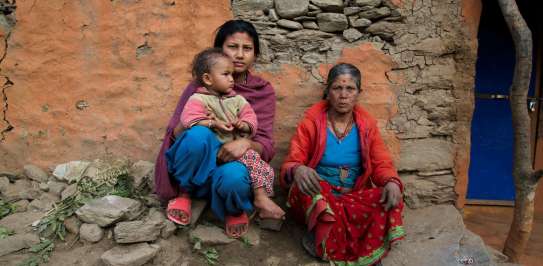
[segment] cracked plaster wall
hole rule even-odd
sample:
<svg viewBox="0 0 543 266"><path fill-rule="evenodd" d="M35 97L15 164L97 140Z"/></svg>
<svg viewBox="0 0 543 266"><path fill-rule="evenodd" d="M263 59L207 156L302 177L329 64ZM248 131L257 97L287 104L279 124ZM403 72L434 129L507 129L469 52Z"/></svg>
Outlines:
<svg viewBox="0 0 543 266"><path fill-rule="evenodd" d="M359 67L363 73L363 91L360 102L379 120L382 134L395 159L395 163L406 186L406 203L411 207L416 208L431 204L452 203L463 204L469 162L470 128L473 106L474 71L476 54L476 34L480 12L480 2L455 0L357 1L343 1L343 8L335 9L323 3L334 5L339 1L292 1L303 7L308 2L309 6L306 12L280 17L285 13L277 3L283 1L245 0L234 0L234 13L237 17L250 20L256 25L262 37L264 52L257 69L275 85L278 97L278 121L276 129L276 138L280 152L274 161L278 165L285 154L291 134L307 106L319 99L327 71L332 64L339 62L350 62ZM359 27L352 23L331 33L323 24L318 13L334 13L342 15L357 7L362 7L362 13L347 15L349 22L368 15L363 11L390 10L384 17L372 18L369 26ZM353 37L350 32L354 27L360 34ZM317 25L309 25L308 21L315 21ZM365 6L370 1L376 6ZM297 23L304 22L301 29Z"/></svg>
<svg viewBox="0 0 543 266"><path fill-rule="evenodd" d="M0 33L8 48L0 48L5 57L0 64L2 77L10 82L3 82L3 138L0 148L0 168L16 168L30 162L45 166L76 159L91 159L109 153L153 161L168 119L184 86L189 80L189 63L196 52L211 44L213 30L224 21L232 17L248 19L254 23L262 37L262 53L255 71L273 83L277 96L277 114L275 133L278 153L272 164L278 168L288 148L288 142L305 109L321 98L323 81L330 66L339 61L354 63L364 72L363 93L360 101L379 121L383 136L394 157L407 188L406 201L412 207L461 201L465 191L469 161L469 132L473 102L472 94L478 17L477 1L463 0L385 0L379 5L393 10L388 18L375 18L369 28L358 28L359 35L354 36L339 32L295 30L280 26L269 17L274 0L241 0L227 1L191 1L183 4L172 0L153 1L97 1L79 2L54 0L46 4L42 1L19 1L15 13L2 17L11 19L15 26L7 28L3 22ZM358 1L345 1L351 5Z"/></svg>

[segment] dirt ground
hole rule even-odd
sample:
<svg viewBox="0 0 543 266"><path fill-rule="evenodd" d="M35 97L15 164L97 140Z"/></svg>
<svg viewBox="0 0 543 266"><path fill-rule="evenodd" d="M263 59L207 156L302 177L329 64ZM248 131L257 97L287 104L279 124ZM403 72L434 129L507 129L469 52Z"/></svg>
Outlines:
<svg viewBox="0 0 543 266"><path fill-rule="evenodd" d="M258 245L251 246L241 241L236 241L230 244L213 246L219 252L219 261L216 265L329 265L313 258L306 254L301 245L303 230L302 226L287 218L280 232L260 230L260 240ZM42 265L72 265L93 266L104 265L99 258L103 253L116 245L109 229L102 240L96 244L85 243L76 240L74 234L68 234L66 241L56 241L54 251L48 263ZM159 239L155 243L159 244L161 248L158 254L149 262L144 265L209 265L203 256L198 251L194 251L188 237L189 228L178 228L175 234L167 239ZM19 252L0 257L0 265L9 266L16 266L31 254L26 251ZM218 221L214 219L208 208L200 219L200 223L211 223L221 225ZM279 202L284 202L284 195L278 195L275 199ZM29 225L32 221L17 221L16 223ZM205 250L212 247L204 244L201 250Z"/></svg>

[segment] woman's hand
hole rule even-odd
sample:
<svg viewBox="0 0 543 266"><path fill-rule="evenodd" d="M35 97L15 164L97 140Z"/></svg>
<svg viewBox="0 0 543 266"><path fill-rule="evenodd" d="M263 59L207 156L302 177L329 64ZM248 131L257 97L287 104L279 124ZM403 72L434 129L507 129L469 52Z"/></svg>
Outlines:
<svg viewBox="0 0 543 266"><path fill-rule="evenodd" d="M219 151L217 155L217 158L222 162L228 162L239 159L250 147L251 144L249 139L240 138L242 139L235 140L224 144Z"/></svg>
<svg viewBox="0 0 543 266"><path fill-rule="evenodd" d="M300 191L312 197L320 193L321 189L319 182L321 179L315 170L309 167L301 165L296 168L294 175L294 180Z"/></svg>
<svg viewBox="0 0 543 266"><path fill-rule="evenodd" d="M380 201L386 211L390 210L392 208L397 206L401 199L402 195L399 185L394 182L388 182L384 187L382 193L382 195Z"/></svg>
<svg viewBox="0 0 543 266"><path fill-rule="evenodd" d="M221 132L226 133L231 133L234 129L234 127L229 123L225 123L221 121L212 121L211 125L213 126L210 128L214 128Z"/></svg>

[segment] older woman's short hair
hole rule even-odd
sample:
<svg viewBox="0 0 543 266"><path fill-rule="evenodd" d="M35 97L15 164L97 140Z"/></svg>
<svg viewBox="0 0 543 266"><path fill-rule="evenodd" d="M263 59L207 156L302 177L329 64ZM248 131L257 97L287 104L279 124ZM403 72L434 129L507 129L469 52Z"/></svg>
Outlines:
<svg viewBox="0 0 543 266"><path fill-rule="evenodd" d="M331 68L328 74L327 79L327 84L325 90L324 89L323 99L327 99L326 98L329 92L329 90L332 84L338 77L338 76L346 74L351 75L351 76L354 80L357 88L360 93L361 87L361 73L359 69L355 66L351 64L347 63L340 63Z"/></svg>

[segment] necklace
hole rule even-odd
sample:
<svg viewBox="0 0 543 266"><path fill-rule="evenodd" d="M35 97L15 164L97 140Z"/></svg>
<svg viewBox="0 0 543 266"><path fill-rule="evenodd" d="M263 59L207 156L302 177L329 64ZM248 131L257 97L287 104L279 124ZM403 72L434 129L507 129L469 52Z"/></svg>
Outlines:
<svg viewBox="0 0 543 266"><path fill-rule="evenodd" d="M335 121L332 117L331 115L328 115L329 120L333 131L339 141L341 141L345 138L352 128L353 120L352 114L351 116L345 128L344 128L343 132L341 132L337 129Z"/></svg>

